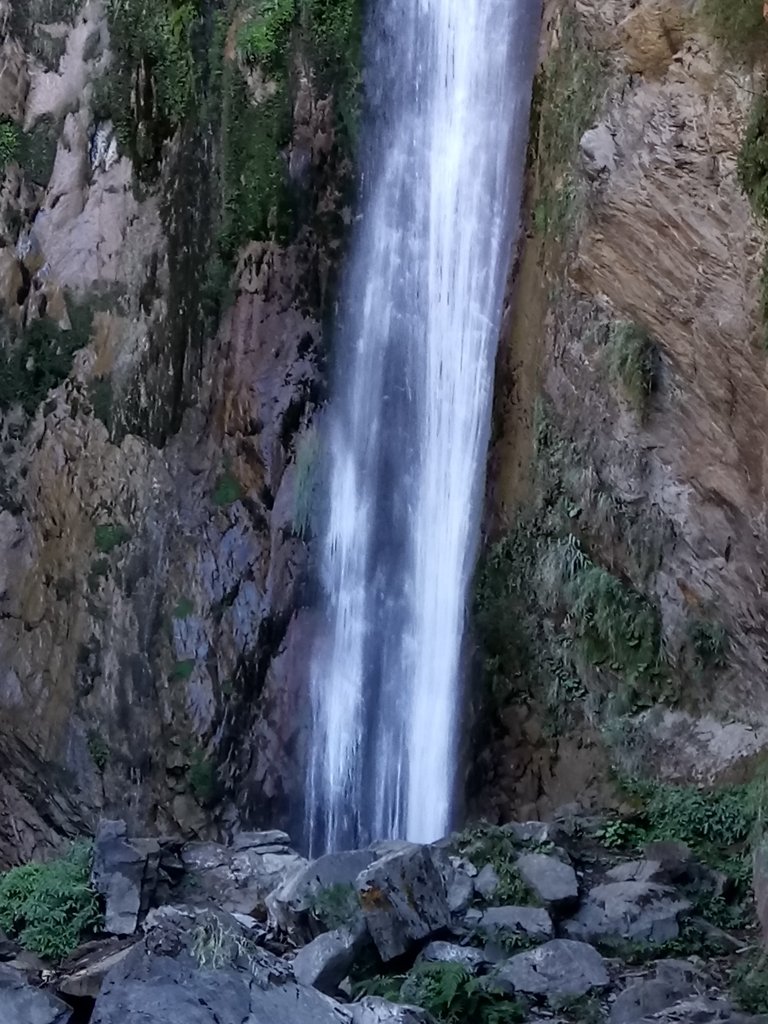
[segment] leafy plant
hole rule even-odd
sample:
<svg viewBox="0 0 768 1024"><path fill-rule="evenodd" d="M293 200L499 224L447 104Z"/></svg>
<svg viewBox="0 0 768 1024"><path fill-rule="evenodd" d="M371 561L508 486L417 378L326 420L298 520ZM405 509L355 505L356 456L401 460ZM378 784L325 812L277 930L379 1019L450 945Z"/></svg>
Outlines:
<svg viewBox="0 0 768 1024"><path fill-rule="evenodd" d="M74 353L88 342L89 328L84 321L81 329L65 331L48 319L37 319L28 325L0 356L0 410L19 403L27 414L32 415L50 390L65 380L71 370Z"/></svg>
<svg viewBox="0 0 768 1024"><path fill-rule="evenodd" d="M237 50L245 60L252 63L260 63L270 69L284 62L287 48L288 36L296 14L296 0L262 0L257 12L239 31L237 39Z"/></svg>
<svg viewBox="0 0 768 1024"><path fill-rule="evenodd" d="M653 343L647 331L635 323L624 321L611 324L606 351L608 372L613 380L622 388L633 407L642 418L646 411L648 401L654 388L655 365L655 355Z"/></svg>
<svg viewBox="0 0 768 1024"><path fill-rule="evenodd" d="M310 909L312 914L326 929L330 930L348 925L358 917L360 912L360 905L356 889L350 884L337 883L320 889L313 896Z"/></svg>
<svg viewBox="0 0 768 1024"><path fill-rule="evenodd" d="M728 643L728 635L723 625L701 619L695 619L688 624L687 635L687 645L692 653L695 669L700 673L711 668L725 668L727 663Z"/></svg>
<svg viewBox="0 0 768 1024"><path fill-rule="evenodd" d="M44 957L60 959L72 952L88 935L98 929L102 920L98 898L90 883L91 849L89 844L81 843L74 846L68 856L45 864L30 864L15 868L0 876L0 926L24 947Z"/></svg>
<svg viewBox="0 0 768 1024"><path fill-rule="evenodd" d="M754 55L768 42L768 32L765 21L763 7L763 0L701 0L700 13L705 24L714 36L723 42L738 55L743 57Z"/></svg>
<svg viewBox="0 0 768 1024"><path fill-rule="evenodd" d="M97 550L102 554L109 554L116 548L127 542L130 538L130 533L126 528L119 524L100 524L95 527L94 533L94 537Z"/></svg>
<svg viewBox="0 0 768 1024"><path fill-rule="evenodd" d="M216 914L211 913L206 915L196 924L192 933L192 955L200 967L207 970L220 970L233 967L242 962L251 968L253 962L255 946L248 938L231 927L224 924Z"/></svg>
<svg viewBox="0 0 768 1024"><path fill-rule="evenodd" d="M186 659L175 662L171 669L170 676L171 681L184 681L190 679L197 662L193 659Z"/></svg>
<svg viewBox="0 0 768 1024"><path fill-rule="evenodd" d="M730 982L732 994L736 1003L741 1009L754 1014L763 1014L768 1013L768 964L764 952L753 952L731 974Z"/></svg>
<svg viewBox="0 0 768 1024"><path fill-rule="evenodd" d="M629 847L636 844L638 836L637 827L621 819L613 819L605 824L595 836L607 849L620 849Z"/></svg>
<svg viewBox="0 0 768 1024"><path fill-rule="evenodd" d="M188 597L181 597L173 609L172 616L174 619L183 620L188 618L194 611L194 604Z"/></svg>
<svg viewBox="0 0 768 1024"><path fill-rule="evenodd" d="M89 753L98 771L102 774L109 760L109 747L101 734L94 729L89 732L87 744Z"/></svg>
<svg viewBox="0 0 768 1024"><path fill-rule="evenodd" d="M470 826L455 839L455 848L460 855L466 857L480 868L490 863L498 878L499 882L492 899L506 905L537 905L537 898L521 877L515 863L518 853L513 837L501 828L485 824Z"/></svg>

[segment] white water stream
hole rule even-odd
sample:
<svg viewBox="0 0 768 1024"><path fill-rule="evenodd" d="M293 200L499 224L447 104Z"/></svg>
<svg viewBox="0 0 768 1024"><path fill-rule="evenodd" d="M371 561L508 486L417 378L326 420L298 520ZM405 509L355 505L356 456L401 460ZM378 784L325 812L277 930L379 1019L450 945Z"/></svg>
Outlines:
<svg viewBox="0 0 768 1024"><path fill-rule="evenodd" d="M489 426L494 364L506 280L518 219L539 0L373 0L366 49L368 110L363 143L362 216L353 240L335 343L336 374L329 418L329 505L323 543L322 580L326 621L311 668L313 722L306 813L309 846L315 852L352 846L373 838L398 837L431 842L449 830L454 793L462 695L460 664L468 583L473 565Z"/></svg>

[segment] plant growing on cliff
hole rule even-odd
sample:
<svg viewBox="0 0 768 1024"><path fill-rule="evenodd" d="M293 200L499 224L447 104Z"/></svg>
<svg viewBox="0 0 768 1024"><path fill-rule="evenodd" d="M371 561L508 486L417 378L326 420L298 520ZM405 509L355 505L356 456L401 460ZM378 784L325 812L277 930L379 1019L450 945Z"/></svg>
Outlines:
<svg viewBox="0 0 768 1024"><path fill-rule="evenodd" d="M262 0L258 9L239 31L237 39L237 49L242 58L250 63L260 63L268 69L274 69L284 62L290 30L296 15L296 0Z"/></svg>
<svg viewBox="0 0 768 1024"><path fill-rule="evenodd" d="M358 895L353 885L337 883L319 889L313 896L310 909L313 915L322 926L329 930L349 925L360 915L360 905Z"/></svg>
<svg viewBox="0 0 768 1024"><path fill-rule="evenodd" d="M94 530L94 539L97 550L102 554L109 554L118 547L126 543L130 538L130 532L120 524L109 523L97 525Z"/></svg>
<svg viewBox="0 0 768 1024"><path fill-rule="evenodd" d="M421 1006L444 1024L463 1024L470 1021L474 1024L510 1024L526 1020L523 1007L492 987L487 981L476 978L461 964L451 963L430 963L416 966L407 976L400 987L399 999L407 1004Z"/></svg>
<svg viewBox="0 0 768 1024"><path fill-rule="evenodd" d="M655 352L653 343L649 334L643 327L628 321L612 323L609 330L606 351L607 368L612 379L622 390L642 420L646 412L648 401L654 388L655 368Z"/></svg>
<svg viewBox="0 0 768 1024"><path fill-rule="evenodd" d="M20 133L17 125L9 119L5 118L0 118L0 169L4 169L8 164L15 159L19 149L20 137Z"/></svg>
<svg viewBox="0 0 768 1024"><path fill-rule="evenodd" d="M768 40L768 32L764 12L764 0L701 0L700 14L705 24L714 37L723 42L740 57L754 55Z"/></svg>
<svg viewBox="0 0 768 1024"><path fill-rule="evenodd" d="M498 884L492 898L502 904L517 905L537 905L537 900L535 895L522 878L516 866L517 850L513 837L502 829L491 825L479 824L468 828L457 837L454 847L460 856L466 857L479 867L491 864L498 879Z"/></svg>
<svg viewBox="0 0 768 1024"><path fill-rule="evenodd" d="M215 766L212 761L205 757L203 751L195 751L187 775L190 788L197 801L203 806L210 806L214 801L217 795L219 786L218 781L218 774Z"/></svg>
<svg viewBox="0 0 768 1024"><path fill-rule="evenodd" d="M90 884L91 849L89 844L81 843L74 846L68 856L45 864L30 864L15 868L0 877L0 925L12 938L17 938L23 947L45 957L60 959L69 954L86 937L100 926L101 918L98 896Z"/></svg>
<svg viewBox="0 0 768 1024"><path fill-rule="evenodd" d="M241 499L243 495L243 490L238 480L232 473L227 471L223 473L218 477L217 482L211 497L215 506L223 507L233 503Z"/></svg>

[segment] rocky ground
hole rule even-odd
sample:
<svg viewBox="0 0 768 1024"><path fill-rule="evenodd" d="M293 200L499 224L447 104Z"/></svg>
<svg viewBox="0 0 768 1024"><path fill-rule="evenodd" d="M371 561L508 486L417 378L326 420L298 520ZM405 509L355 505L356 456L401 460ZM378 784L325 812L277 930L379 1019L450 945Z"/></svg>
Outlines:
<svg viewBox="0 0 768 1024"><path fill-rule="evenodd" d="M310 1024L486 1024L546 1020L560 1024L680 1024L684 1022L754 1024L768 1019L741 1011L728 986L750 961L750 928L726 931L702 915L703 908L720 921L731 897L726 876L705 865L682 842L649 842L638 857L614 852L624 824L563 814L555 823L527 822L495 827L480 825L429 846L390 841L309 862L293 849L284 832L241 833L228 845L128 837L124 822L102 821L94 844L91 882L103 902L103 932L54 969L4 936L0 944L0 1022L18 1024ZM745 1004L755 1007L755 973L735 990Z"/></svg>

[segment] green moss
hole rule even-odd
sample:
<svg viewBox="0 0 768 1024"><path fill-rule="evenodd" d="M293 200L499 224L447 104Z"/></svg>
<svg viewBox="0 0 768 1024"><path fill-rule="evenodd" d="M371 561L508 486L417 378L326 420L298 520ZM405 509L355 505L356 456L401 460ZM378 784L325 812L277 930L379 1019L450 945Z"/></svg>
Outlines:
<svg viewBox="0 0 768 1024"><path fill-rule="evenodd" d="M100 524L95 527L94 536L96 548L102 554L109 554L118 547L126 543L130 538L131 534L126 528L119 524Z"/></svg>
<svg viewBox="0 0 768 1024"><path fill-rule="evenodd" d="M216 798L218 791L218 775L214 765L200 750L194 754L187 776L190 788L197 801L203 806L210 806Z"/></svg>
<svg viewBox="0 0 768 1024"><path fill-rule="evenodd" d="M360 904L356 888L349 884L338 883L321 888L314 895L311 902L311 913L326 930L330 930L351 925L360 914Z"/></svg>
<svg viewBox="0 0 768 1024"><path fill-rule="evenodd" d="M98 928L101 920L98 897L90 885L91 850L89 844L78 844L67 857L44 864L30 864L13 869L0 877L0 927L25 948L42 956L58 960L72 952L81 941Z"/></svg>
<svg viewBox="0 0 768 1024"><path fill-rule="evenodd" d="M763 51L768 43L768 30L763 12L763 0L701 0L699 11L704 24L712 34L737 55L743 57L752 57Z"/></svg>
<svg viewBox="0 0 768 1024"><path fill-rule="evenodd" d="M311 430L302 437L296 456L296 462L294 492L293 526L296 536L307 537L311 531L312 519L315 506L318 483L319 456L320 452L319 438L315 430Z"/></svg>
<svg viewBox="0 0 768 1024"><path fill-rule="evenodd" d="M645 329L633 322L621 321L611 324L606 347L607 367L612 380L620 387L640 417L644 419L649 399L654 389L655 379L655 350L651 337Z"/></svg>
<svg viewBox="0 0 768 1024"><path fill-rule="evenodd" d="M4 169L7 165L15 159L19 151L20 139L20 132L18 126L8 118L0 118L0 169Z"/></svg>
<svg viewBox="0 0 768 1024"><path fill-rule="evenodd" d="M173 610L172 615L174 619L184 620L194 613L194 604L188 597L182 597L177 603Z"/></svg>
<svg viewBox="0 0 768 1024"><path fill-rule="evenodd" d="M188 659L175 662L171 669L169 678L173 682L186 681L191 677L197 662L193 659Z"/></svg>

